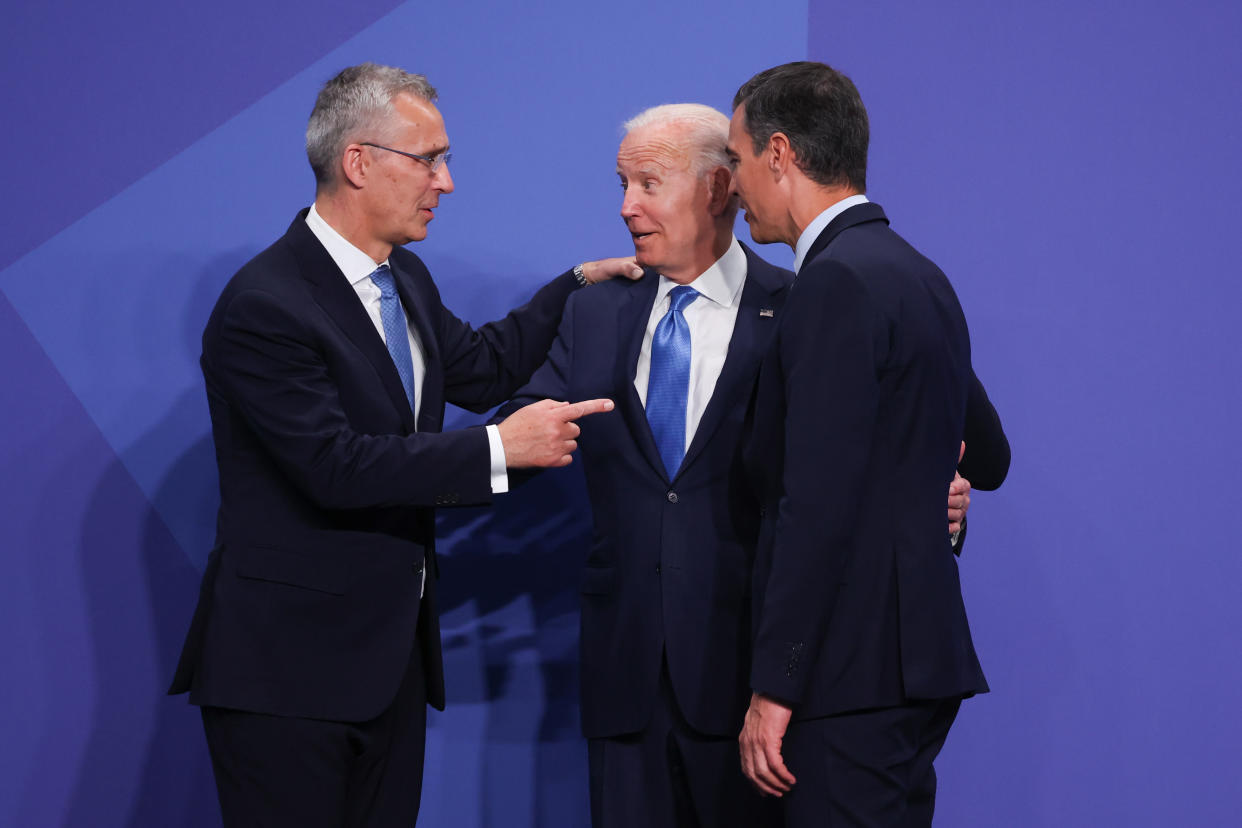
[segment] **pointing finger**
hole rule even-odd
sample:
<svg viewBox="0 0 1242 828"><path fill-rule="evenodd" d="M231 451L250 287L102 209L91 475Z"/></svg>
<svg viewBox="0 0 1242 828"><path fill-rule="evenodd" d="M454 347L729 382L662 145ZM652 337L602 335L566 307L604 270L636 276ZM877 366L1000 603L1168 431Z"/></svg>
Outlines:
<svg viewBox="0 0 1242 828"><path fill-rule="evenodd" d="M558 413L565 421L572 421L591 414L607 412L614 408L614 403L608 399L592 399L568 405Z"/></svg>

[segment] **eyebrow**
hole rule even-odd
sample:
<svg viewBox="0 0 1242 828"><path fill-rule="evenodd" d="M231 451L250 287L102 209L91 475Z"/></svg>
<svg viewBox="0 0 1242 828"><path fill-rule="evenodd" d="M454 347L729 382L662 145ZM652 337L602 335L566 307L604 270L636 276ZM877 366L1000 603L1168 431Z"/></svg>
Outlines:
<svg viewBox="0 0 1242 828"><path fill-rule="evenodd" d="M658 166L645 166L633 171L634 177L661 178L667 172ZM617 174L623 177L627 174L618 167Z"/></svg>

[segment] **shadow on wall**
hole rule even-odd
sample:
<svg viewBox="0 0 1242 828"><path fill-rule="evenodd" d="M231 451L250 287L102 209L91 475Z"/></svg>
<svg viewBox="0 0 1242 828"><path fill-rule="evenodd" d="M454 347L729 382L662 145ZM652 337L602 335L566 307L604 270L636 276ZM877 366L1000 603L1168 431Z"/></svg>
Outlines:
<svg viewBox="0 0 1242 828"><path fill-rule="evenodd" d="M182 350L176 363L181 368L174 380L179 393L169 390L158 396L159 404L168 406L168 412L157 421L153 417L142 436L122 454L128 466L149 474L150 480L143 479L153 506L189 560L201 572L214 542L218 502L218 477L210 434L210 420L200 367L201 339L206 322L227 281L259 251L253 248L238 248L215 257L199 269L176 325L178 335L176 343L147 338L140 343L144 353L152 354L177 344ZM190 265L170 256L154 270L162 272L184 272ZM168 311L150 296L139 318Z"/></svg>
<svg viewBox="0 0 1242 828"><path fill-rule="evenodd" d="M480 738L484 825L577 825L583 818L587 788L585 744L580 731L578 696L578 584L590 533L589 512L580 470L576 467L543 474L498 499L492 508L442 511L439 524L445 649L449 702L446 718L451 726L456 705L486 705L486 721ZM503 810L514 805L529 809L530 820ZM515 776L529 780L529 791L515 790ZM526 757L530 764L515 768L515 753Z"/></svg>
<svg viewBox="0 0 1242 828"><path fill-rule="evenodd" d="M188 704L186 695L166 696L199 593L201 573L214 536L215 515L218 502L213 446L209 435L202 435L176 460L154 497L161 514L166 500L184 496L185 491L202 492L204 479L211 485L210 496L194 500L194 509L206 513L200 518L212 527L212 536L191 551L166 542L167 529L152 508L143 547L143 559L147 574L148 599L155 621L158 652L157 693L155 726L147 743L140 788L131 812L130 828L160 825L214 828L220 824L218 804L198 708ZM193 395L193 405L203 404L197 395ZM188 402L181 400L178 410Z"/></svg>
<svg viewBox="0 0 1242 828"><path fill-rule="evenodd" d="M188 388L124 455L128 464L166 469L148 499L142 497L124 464L115 460L98 483L82 527L81 558L96 674L94 721L71 802L67 824L89 826L115 825L214 828L220 824L211 769L197 709L187 704L185 696L169 697L166 693L198 595L202 569L213 541L218 497L217 477L202 384L196 370ZM238 252L217 259L203 269L181 315L185 364L197 366L202 328L223 283L251 254ZM170 343L149 342L144 348L167 347Z"/></svg>
<svg viewBox="0 0 1242 828"><path fill-rule="evenodd" d="M95 673L92 728L78 773L66 824L77 826L129 825L214 826L219 824L207 757L196 710L165 694L199 582L199 573L177 546L156 510L121 493L136 489L119 460L105 470L84 518L81 537L81 562Z"/></svg>

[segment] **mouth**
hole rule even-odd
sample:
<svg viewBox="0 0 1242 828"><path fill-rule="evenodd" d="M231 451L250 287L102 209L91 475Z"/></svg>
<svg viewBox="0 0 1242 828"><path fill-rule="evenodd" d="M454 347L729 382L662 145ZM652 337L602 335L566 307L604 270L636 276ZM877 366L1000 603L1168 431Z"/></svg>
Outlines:
<svg viewBox="0 0 1242 828"><path fill-rule="evenodd" d="M655 232L635 232L631 231L632 238L635 244L652 236Z"/></svg>

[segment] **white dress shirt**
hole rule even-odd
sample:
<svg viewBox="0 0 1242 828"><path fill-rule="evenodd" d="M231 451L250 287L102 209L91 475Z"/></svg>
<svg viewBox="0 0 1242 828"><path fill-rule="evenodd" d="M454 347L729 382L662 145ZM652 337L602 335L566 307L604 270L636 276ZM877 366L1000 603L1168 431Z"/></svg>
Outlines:
<svg viewBox="0 0 1242 828"><path fill-rule="evenodd" d="M691 336L690 380L686 409L685 446L689 446L713 392L725 360L737 315L740 298L747 271L746 255L735 237L725 253L708 269L688 284L701 295L682 311ZM669 309L669 293L678 284L661 275L656 295L645 332L637 362L634 386L645 408L650 369L651 347L655 329Z"/></svg>
<svg viewBox="0 0 1242 828"><path fill-rule="evenodd" d="M810 248L821 233L833 219L849 208L861 204L868 203L868 198L864 195L859 194L848 197L837 202L819 214L804 230L800 236L795 247L795 258L793 270L796 275L799 271Z"/></svg>
<svg viewBox="0 0 1242 828"><path fill-rule="evenodd" d="M326 250L356 293L382 340L386 341L381 315L381 291L370 278L371 273L389 261L376 262L342 236L324 220L313 204L306 218L307 225ZM409 322L409 315L406 311L406 324L413 366L413 383L415 392L414 417L417 422L422 402L422 387L426 371L426 357L418 332ZM504 450L497 426L489 424L486 428L489 443L491 486L492 493L503 493L508 491Z"/></svg>

